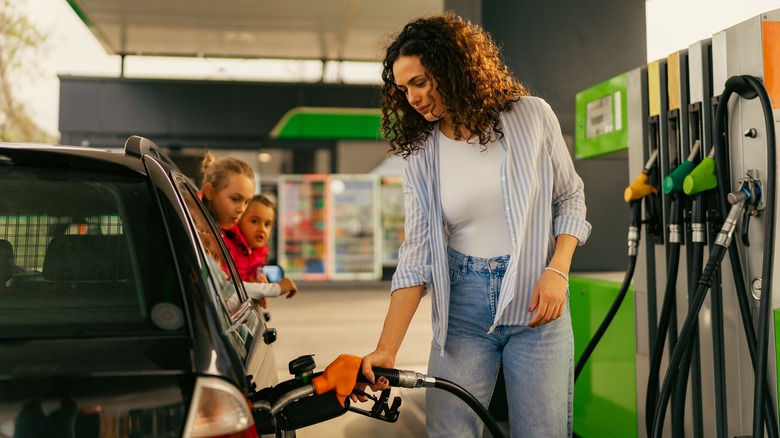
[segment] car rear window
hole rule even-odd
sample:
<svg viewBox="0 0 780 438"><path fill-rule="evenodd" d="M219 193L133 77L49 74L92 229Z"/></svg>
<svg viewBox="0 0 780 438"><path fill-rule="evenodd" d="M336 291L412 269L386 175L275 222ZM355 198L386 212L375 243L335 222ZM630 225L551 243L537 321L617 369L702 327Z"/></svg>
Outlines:
<svg viewBox="0 0 780 438"><path fill-rule="evenodd" d="M183 307L169 247L163 231L160 215L146 178L136 173L84 171L20 166L3 166L0 179L3 194L0 198L0 338L62 337L83 336L87 337L168 333L185 330Z"/></svg>

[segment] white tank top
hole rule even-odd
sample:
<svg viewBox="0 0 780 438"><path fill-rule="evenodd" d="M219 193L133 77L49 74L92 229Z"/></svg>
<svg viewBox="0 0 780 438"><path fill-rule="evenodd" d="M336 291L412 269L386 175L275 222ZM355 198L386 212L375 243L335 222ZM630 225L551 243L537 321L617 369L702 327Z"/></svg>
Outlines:
<svg viewBox="0 0 780 438"><path fill-rule="evenodd" d="M510 254L511 248L502 195L501 178L500 170L506 154L503 148L498 141L488 143L486 147L465 141L455 141L439 132L439 166L440 192L442 211L449 240L449 246L462 254L484 258L490 258Z"/></svg>

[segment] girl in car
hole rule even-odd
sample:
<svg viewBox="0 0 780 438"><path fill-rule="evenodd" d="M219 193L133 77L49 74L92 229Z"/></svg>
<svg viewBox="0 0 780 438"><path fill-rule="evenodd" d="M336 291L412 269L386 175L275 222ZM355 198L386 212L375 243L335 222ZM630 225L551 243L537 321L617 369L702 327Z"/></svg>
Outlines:
<svg viewBox="0 0 780 438"><path fill-rule="evenodd" d="M252 249L242 234L238 224L244 212L252 199L255 186L254 173L247 163L236 158L228 157L217 159L208 151L204 157L202 165L203 184L200 193L201 199L206 207L220 227L222 232L222 236L234 260L243 262L247 254L251 253ZM248 274L248 266L243 267L242 263L237 263L246 290L251 297L259 300L265 297L273 297L281 295L293 296L297 291L297 287L291 279L277 283L267 283L247 282L258 279ZM226 270L226 266L223 262L222 267Z"/></svg>
<svg viewBox="0 0 780 438"><path fill-rule="evenodd" d="M267 281L263 272L263 268L266 264L269 251L268 244L276 217L276 211L273 202L265 196L261 194L253 197L238 224L240 231L247 246L242 248L238 253L233 253L234 260L244 281L256 281L263 282ZM282 278L278 283L282 291L294 287L294 282L288 278ZM288 299L295 295L295 290L286 295ZM265 300L261 300L261 306L266 307Z"/></svg>

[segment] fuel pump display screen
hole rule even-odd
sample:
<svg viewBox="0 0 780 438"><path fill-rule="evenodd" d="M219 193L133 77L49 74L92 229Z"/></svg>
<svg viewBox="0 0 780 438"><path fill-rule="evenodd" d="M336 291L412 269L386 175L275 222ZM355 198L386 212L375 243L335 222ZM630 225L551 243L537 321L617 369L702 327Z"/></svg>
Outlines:
<svg viewBox="0 0 780 438"><path fill-rule="evenodd" d="M595 136L605 134L613 131L613 120L612 97L611 95L588 103L586 107L586 138L591 138Z"/></svg>
<svg viewBox="0 0 780 438"><path fill-rule="evenodd" d="M625 100L627 95L626 83L627 73L604 82L577 93L576 100L575 125L575 158L580 159L598 156L626 149L628 132L623 121L627 119L626 111L627 107Z"/></svg>

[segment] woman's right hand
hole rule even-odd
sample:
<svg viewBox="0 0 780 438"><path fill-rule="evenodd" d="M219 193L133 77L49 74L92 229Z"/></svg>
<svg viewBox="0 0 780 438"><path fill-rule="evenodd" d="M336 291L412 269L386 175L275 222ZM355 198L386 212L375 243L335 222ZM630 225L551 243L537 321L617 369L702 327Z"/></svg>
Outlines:
<svg viewBox="0 0 780 438"><path fill-rule="evenodd" d="M380 350L376 350L362 358L361 372L369 381L374 382L370 387L372 391L380 391L389 387L389 381L384 377L380 377L377 381L373 372L373 367L390 368L394 368L395 357L388 353ZM359 396L351 393L350 397L353 402L364 402L369 399L364 396ZM356 387L363 392L368 385L364 383L358 383Z"/></svg>

